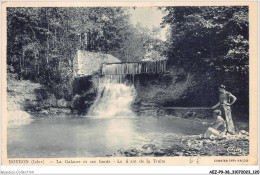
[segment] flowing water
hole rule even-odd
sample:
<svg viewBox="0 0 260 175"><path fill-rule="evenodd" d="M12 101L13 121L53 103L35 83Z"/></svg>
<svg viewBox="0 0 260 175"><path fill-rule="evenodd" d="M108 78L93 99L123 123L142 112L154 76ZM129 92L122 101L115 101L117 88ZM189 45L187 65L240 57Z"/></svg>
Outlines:
<svg viewBox="0 0 260 175"><path fill-rule="evenodd" d="M118 76L112 75L100 79L98 94L97 98L87 115L83 117L73 117L52 116L49 118L35 119L31 119L26 123L20 123L8 125L7 139L8 143L7 148L9 158L35 158L39 157L52 158L77 157L104 157L107 155L113 155L121 148L126 149L130 147L140 147L145 144L150 143L154 144L159 147L166 147L180 142L182 136L200 134L206 130L205 126L197 122L188 121L183 119L166 116L157 118L137 116L131 111L131 105L134 100L136 93L134 86L129 82L126 81L123 75Z"/></svg>
<svg viewBox="0 0 260 175"><path fill-rule="evenodd" d="M100 118L100 117L104 118L109 117L123 117L128 116L126 117L130 118L135 116L131 109L131 106L133 102L136 95L136 92L134 87L131 83L127 81L125 75L108 75L100 79L98 93L97 97L94 103L90 109L88 115L90 116L94 116Z"/></svg>

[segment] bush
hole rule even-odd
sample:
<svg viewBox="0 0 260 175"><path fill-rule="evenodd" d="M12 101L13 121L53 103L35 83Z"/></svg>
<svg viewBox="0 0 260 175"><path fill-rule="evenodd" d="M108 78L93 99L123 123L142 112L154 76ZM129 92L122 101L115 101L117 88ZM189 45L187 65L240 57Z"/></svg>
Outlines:
<svg viewBox="0 0 260 175"><path fill-rule="evenodd" d="M42 108L38 102L36 101L31 100L27 99L26 99L24 103L23 107L25 111L36 112L38 112L42 110Z"/></svg>

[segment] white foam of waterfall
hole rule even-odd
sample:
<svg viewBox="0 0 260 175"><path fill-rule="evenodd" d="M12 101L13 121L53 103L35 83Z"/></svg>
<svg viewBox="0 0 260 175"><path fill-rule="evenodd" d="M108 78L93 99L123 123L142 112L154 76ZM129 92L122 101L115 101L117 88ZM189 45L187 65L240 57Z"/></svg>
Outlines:
<svg viewBox="0 0 260 175"><path fill-rule="evenodd" d="M108 117L132 117L135 115L134 114L131 109L132 102L134 101L136 94L136 93L135 89L133 85L128 83L125 79L125 75L111 75L109 76L105 76L101 78L100 79L98 93L97 97L90 109L88 113L89 116L93 116L105 118Z"/></svg>

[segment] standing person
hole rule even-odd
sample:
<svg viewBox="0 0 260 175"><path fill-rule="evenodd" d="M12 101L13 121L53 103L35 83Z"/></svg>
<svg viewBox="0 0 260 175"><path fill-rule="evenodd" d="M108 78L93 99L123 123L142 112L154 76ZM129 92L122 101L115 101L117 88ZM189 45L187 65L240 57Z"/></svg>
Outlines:
<svg viewBox="0 0 260 175"><path fill-rule="evenodd" d="M237 98L229 92L225 90L225 86L224 85L220 85L219 89L218 87L219 93L219 101L216 105L212 107L212 109L216 109L218 106L222 112L224 116L225 121L226 119L227 131L228 133L233 135L234 133L235 135L235 130L233 122L231 113L231 109L230 106L234 104Z"/></svg>

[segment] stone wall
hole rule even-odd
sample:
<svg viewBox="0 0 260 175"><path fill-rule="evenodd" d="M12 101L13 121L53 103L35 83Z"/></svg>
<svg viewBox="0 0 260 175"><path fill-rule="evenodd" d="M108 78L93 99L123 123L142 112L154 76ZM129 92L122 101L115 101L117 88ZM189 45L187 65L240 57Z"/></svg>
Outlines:
<svg viewBox="0 0 260 175"><path fill-rule="evenodd" d="M74 77L77 77L88 76L100 71L102 63L115 63L120 62L120 60L113 56L109 54L96 53L92 52L85 51L81 50L78 50L74 58L73 63L73 72Z"/></svg>

